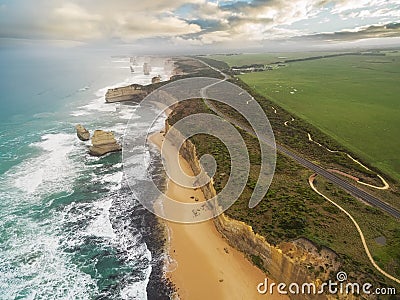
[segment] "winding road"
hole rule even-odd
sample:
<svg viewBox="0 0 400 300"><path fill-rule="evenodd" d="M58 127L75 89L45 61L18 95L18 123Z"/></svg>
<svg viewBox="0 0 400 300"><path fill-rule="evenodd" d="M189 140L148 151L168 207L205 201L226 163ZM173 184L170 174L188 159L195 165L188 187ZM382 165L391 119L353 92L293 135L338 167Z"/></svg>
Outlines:
<svg viewBox="0 0 400 300"><path fill-rule="evenodd" d="M319 191L317 189L314 184L314 180L317 175L321 175L328 180L347 192L369 204L378 208L400 220L400 212L386 203L364 191L359 189L346 181L334 175L334 174L304 158L298 154L290 150L279 144L276 144L277 151L291 158L303 166L315 172L316 173L309 177L309 183L312 189L318 194L337 207L349 217L355 226L359 234L365 251L371 263L376 270L388 278L400 284L400 280L386 272L378 266L370 252L363 233L360 227L354 218L342 207ZM245 127L236 120L225 115L214 106L211 102L207 100L206 93L207 88L219 83L217 82L201 90L201 95L206 105L218 115L238 127L244 130L254 136L253 128L242 128ZM221 73L225 77L220 82L228 79L228 75L200 60L199 61L211 68ZM268 144L270 141L263 140L261 136L260 142L262 141Z"/></svg>
<svg viewBox="0 0 400 300"><path fill-rule="evenodd" d="M374 259L369 249L364 235L360 227L357 222L351 215L351 214L338 204L326 196L317 189L314 184L315 177L318 175L314 174L309 177L309 184L314 191L332 204L338 208L348 216L351 220L355 226L358 232L365 251L368 258L376 270L388 278L400 284L400 280L381 269Z"/></svg>
<svg viewBox="0 0 400 300"><path fill-rule="evenodd" d="M346 155L347 157L353 161L358 164L366 170L369 171L373 171L365 165L361 163L361 162L354 158L349 154L345 152L337 150L332 150L313 140L310 133L308 133L308 140L314 143L332 153L342 153ZM383 186L377 186L373 185L363 182L356 178L356 182L372 188L383 190L389 189L390 186L382 176L378 174L376 174L383 184ZM332 171L341 173L339 172L341 171L333 170L329 170ZM348 175L344 173L346 177L347 176L351 178L353 176L348 176Z"/></svg>
<svg viewBox="0 0 400 300"><path fill-rule="evenodd" d="M390 215L400 220L400 211L391 206L385 202L366 192L358 188L346 181L333 174L327 170L315 164L309 160L277 143L276 144L276 150L289 157L308 169L330 181L352 195L368 204L378 208ZM210 68L220 73L224 78L220 82L214 83L212 85L205 87L201 90L201 95L206 105L218 115L227 120L234 125L244 130L253 136L255 134L251 128L245 128L236 120L231 118L220 111L209 101L207 99L206 90L210 87L231 78L228 75L204 62L198 59L198 61ZM270 142L266 140L260 140L268 144Z"/></svg>

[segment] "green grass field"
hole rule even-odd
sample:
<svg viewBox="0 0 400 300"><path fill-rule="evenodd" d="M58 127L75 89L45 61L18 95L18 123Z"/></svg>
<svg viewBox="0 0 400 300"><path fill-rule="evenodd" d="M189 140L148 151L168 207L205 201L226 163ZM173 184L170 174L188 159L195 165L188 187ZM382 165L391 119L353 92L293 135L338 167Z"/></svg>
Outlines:
<svg viewBox="0 0 400 300"><path fill-rule="evenodd" d="M266 96L296 116L304 119L335 139L363 160L400 182L400 53L383 56L346 56L290 63L286 66L276 70L240 75L241 79L261 94ZM249 55L249 61L244 60L246 55L241 55L236 59L243 63L254 63L255 55ZM231 63L234 56L227 56ZM265 55L268 60L271 55ZM259 54L256 59L260 60Z"/></svg>
<svg viewBox="0 0 400 300"><path fill-rule="evenodd" d="M304 58L312 56L326 55L338 53L336 52L305 52L303 53L293 52L291 53L262 53L248 54L226 55L211 55L207 57L226 62L230 67L234 66L238 66L252 64L268 64L289 59L293 59Z"/></svg>

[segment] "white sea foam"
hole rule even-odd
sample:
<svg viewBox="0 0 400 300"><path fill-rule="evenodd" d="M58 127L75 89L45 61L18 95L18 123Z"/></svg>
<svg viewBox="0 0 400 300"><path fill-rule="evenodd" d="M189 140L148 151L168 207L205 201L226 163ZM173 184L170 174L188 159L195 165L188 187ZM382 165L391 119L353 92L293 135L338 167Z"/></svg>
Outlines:
<svg viewBox="0 0 400 300"><path fill-rule="evenodd" d="M104 97L100 97L98 98L93 100L88 104L80 107L80 109L82 109L90 111L112 112L115 112L117 107L116 104L112 103L106 103Z"/></svg>
<svg viewBox="0 0 400 300"><path fill-rule="evenodd" d="M127 129L127 124L123 123L119 123L115 124L115 126L111 127L111 131L115 133L117 137L118 138L122 137L125 133L126 127Z"/></svg>
<svg viewBox="0 0 400 300"><path fill-rule="evenodd" d="M75 299L90 299L90 295L96 288L96 283L89 275L82 272L71 262L71 258L60 247L60 243L63 218L55 217L39 219L35 215L35 211L28 210L26 204L43 200L43 195L69 190L71 186L71 179L76 170L73 162L68 157L74 147L75 136L61 133L43 135L41 141L30 145L42 151L38 155L19 164L11 169L1 177L1 181L6 183L0 190L1 205L0 214L0 227L4 228L3 234L7 236L0 254L0 264L2 272L0 279L0 290L4 299L45 299L52 298ZM13 189L8 188L13 184L19 189ZM5 228L4 224L13 224ZM24 217L20 217L21 212L24 212Z"/></svg>
<svg viewBox="0 0 400 300"><path fill-rule="evenodd" d="M113 174L108 174L103 177L101 181L103 183L111 183L110 190L113 191L118 190L121 188L121 184L123 176L123 172L121 171L120 171Z"/></svg>
<svg viewBox="0 0 400 300"><path fill-rule="evenodd" d="M156 120L152 125L149 131L150 132L156 132L164 128L165 124L165 121L166 117L165 113L161 114L160 114L158 118Z"/></svg>
<svg viewBox="0 0 400 300"><path fill-rule="evenodd" d="M54 113L50 112L41 112L43 113L38 113L33 115L34 118L40 119L44 118L48 118L54 115Z"/></svg>
<svg viewBox="0 0 400 300"><path fill-rule="evenodd" d="M95 282L89 275L82 272L73 264L70 262L70 258L60 247L60 238L52 227L56 223L46 219L42 224L27 218L13 218L13 227L8 229L15 232L13 233L9 232L9 237L6 241L0 256L0 264L2 267L2 276L0 276L0 291L2 291L1 299L49 299L49 297L55 299L90 299L91 291L95 290L96 286ZM10 206L14 205L10 202Z"/></svg>
<svg viewBox="0 0 400 300"><path fill-rule="evenodd" d="M147 300L147 291L146 291L150 275L152 269L150 265L146 270L146 279L143 281L132 283L128 285L121 290L120 295L121 299L127 300L136 299Z"/></svg>
<svg viewBox="0 0 400 300"><path fill-rule="evenodd" d="M157 76L161 76L162 81L169 80L171 74L165 71L163 67L153 66L151 71L149 75L143 75L143 66L137 65L139 66L134 66L134 73L130 74L124 81L99 89L95 94L97 98L92 100L86 105L79 107L79 111L73 111L70 115L77 117L91 114L95 112L113 112L117 111L118 103L105 103L105 96L108 89L120 87L129 85L134 83L139 84L146 85L151 83L152 77ZM128 112L126 106L121 112L120 118L125 119L130 119L130 113ZM112 62L119 63L129 63L129 59L123 60L117 60ZM118 68L130 68L127 66L121 66Z"/></svg>
<svg viewBox="0 0 400 300"><path fill-rule="evenodd" d="M106 182L117 183L115 184L120 184L122 180L123 172L120 171L112 174L108 174L103 177L102 181Z"/></svg>
<svg viewBox="0 0 400 300"><path fill-rule="evenodd" d="M108 89L115 88L128 85L133 83L137 81L132 78L127 78L125 81L112 85L105 87L100 89L95 93L96 99L91 100L89 104L79 107L80 111L85 111L88 115L88 112L98 111L103 112L113 112L117 111L117 107L119 107L119 103L106 103L105 98L106 92L107 94ZM73 113L76 115L76 112Z"/></svg>
<svg viewBox="0 0 400 300"><path fill-rule="evenodd" d="M113 59L112 63L129 63L129 59L127 57L126 59L114 60Z"/></svg>
<svg viewBox="0 0 400 300"><path fill-rule="evenodd" d="M0 252L0 263L2 274L0 278L0 290L4 299L93 299L98 292L96 281L78 267L74 256L64 248L71 250L84 244L87 236L97 236L103 244L116 248L118 253L124 253L125 263L135 269L139 260L143 263L144 275L139 282L121 288L120 299L147 299L146 289L151 271L151 254L139 233L133 234L132 222L125 220L115 227L111 212L114 199L108 197L85 203L73 202L63 207L52 210L48 217L40 221L31 217L30 212L23 216L14 212L19 212L26 202L41 201L53 193L66 192L73 193L73 184L79 174L93 172L93 183L100 182L113 193L120 188L122 179L121 164L113 166L114 173L98 175L97 170L107 166L99 162L102 158L85 156L82 151L82 143L78 141L75 134L45 134L41 141L29 145L39 151L35 156L19 164L0 177L5 187L18 187L5 191L0 188L0 226L7 230L7 238L2 246L4 250ZM109 116L126 121L135 109L131 107L105 103L104 96L109 86L96 92L96 99L72 112L71 115L78 117L90 115L97 115L98 111L106 113L118 112ZM111 87L120 86L136 82L143 84L150 83L151 77L161 73L163 79L167 79L167 75L162 74L161 69L154 67L150 77L139 73L132 74L127 80ZM121 135L125 129L125 124L120 123L110 129ZM82 168L82 163L76 159L81 154L89 163L86 170ZM122 220L127 216L123 212L128 210L128 206L118 207L121 211ZM150 163L150 155L146 152L144 157L139 157ZM39 209L49 209L49 202ZM142 123L139 129L146 128L147 124ZM76 226L69 232L69 226ZM138 176L145 174L139 170ZM6 228L4 224L12 224ZM132 202L125 201L131 206Z"/></svg>
<svg viewBox="0 0 400 300"><path fill-rule="evenodd" d="M133 151L138 152L133 155L124 159L124 170L129 179L134 181L141 180L147 180L149 179L147 171L150 165L151 159L150 152L143 146L139 146L132 149Z"/></svg>
<svg viewBox="0 0 400 300"><path fill-rule="evenodd" d="M82 111L83 110L79 111L74 111L69 114L72 116L78 117L81 116L90 115L90 113L86 111Z"/></svg>
<svg viewBox="0 0 400 300"><path fill-rule="evenodd" d="M105 198L90 204L86 204L86 206L91 206L91 210L85 209L83 214L77 214L75 221L80 222L85 219L91 219L94 214L96 216L95 220L90 223L84 231L75 233L79 236L94 236L104 238L105 243L117 249L119 253L123 253L125 264L137 266L141 262L143 265L144 269L140 269L144 276L143 280L128 284L127 286L122 287L120 294L120 299L147 299L147 294L146 290L151 272L151 264L152 256L145 243L143 242L141 234L132 227L131 219L124 215L124 211L131 209L134 204L131 200L125 200L120 203L113 203L113 198ZM117 216L113 217L118 219L118 223L112 223L110 213L110 209L113 204L118 206ZM108 181L118 182L120 177L110 175L106 177ZM84 206L84 204L79 204L79 206ZM119 219L118 216L124 216Z"/></svg>
<svg viewBox="0 0 400 300"><path fill-rule="evenodd" d="M84 86L86 87L81 88L77 91L82 92L83 92L91 88L88 86Z"/></svg>
<svg viewBox="0 0 400 300"><path fill-rule="evenodd" d="M122 223L119 224L118 231L118 238L113 241L115 246L126 254L126 261L135 265L139 262L145 263L146 268L141 270L144 274L144 279L127 285L128 286L123 287L120 293L120 299L147 299L147 294L146 290L152 269L151 265L152 255L147 246L142 240L142 237L140 233L134 233L131 228L132 224L129 219L125 219ZM126 202L118 209L123 210L126 205L133 205L129 202ZM136 246L132 248L132 244Z"/></svg>
<svg viewBox="0 0 400 300"><path fill-rule="evenodd" d="M110 221L110 210L112 203L112 199L107 200L103 200L94 204L96 208L101 210L100 215L87 227L86 232L89 236L90 235L112 239L116 237Z"/></svg>
<svg viewBox="0 0 400 300"><path fill-rule="evenodd" d="M121 106L120 112L119 115L120 118L125 120L136 119L140 118L141 117L133 113L135 112L137 107L135 107Z"/></svg>
<svg viewBox="0 0 400 300"><path fill-rule="evenodd" d="M32 147L36 147L42 149L43 151L39 156L25 161L8 171L9 178L14 181L14 186L29 194L36 192L40 186L45 194L47 189L50 192L58 191L68 189L69 185L68 177L75 171L73 164L68 157L74 146L75 135L62 133L58 134L47 134L41 137L43 141L31 144Z"/></svg>

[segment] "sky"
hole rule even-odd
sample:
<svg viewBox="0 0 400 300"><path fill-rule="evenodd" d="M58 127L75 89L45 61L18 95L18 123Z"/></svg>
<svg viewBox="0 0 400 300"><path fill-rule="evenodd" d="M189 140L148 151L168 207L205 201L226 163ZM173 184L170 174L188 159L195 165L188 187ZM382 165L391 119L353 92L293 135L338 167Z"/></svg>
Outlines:
<svg viewBox="0 0 400 300"><path fill-rule="evenodd" d="M400 0L387 1L381 0L224 0L220 1L190 0L93 0L72 1L52 0L0 0L0 45L19 44L49 43L63 47L91 46L98 47L110 46L123 48L152 49L159 51L185 51L202 49L206 51L230 51L244 49L293 49L302 48L313 49L343 47L359 47L373 45L400 45Z"/></svg>

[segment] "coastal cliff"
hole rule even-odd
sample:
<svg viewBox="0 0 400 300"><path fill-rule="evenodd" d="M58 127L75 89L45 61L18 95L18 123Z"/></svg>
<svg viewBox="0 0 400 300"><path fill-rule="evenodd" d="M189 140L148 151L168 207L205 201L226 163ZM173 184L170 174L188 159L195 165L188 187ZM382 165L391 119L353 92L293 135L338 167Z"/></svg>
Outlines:
<svg viewBox="0 0 400 300"><path fill-rule="evenodd" d="M261 235L254 233L252 227L242 222L229 218L226 214L222 214L214 219L214 223L217 230L228 242L231 246L244 253L246 257L275 280L289 285L291 283L314 283L318 287L322 282L326 281L340 269L340 263L337 254L329 248L324 247L318 248L309 240L302 238L287 242L283 242L275 246L271 244ZM186 140L179 151L182 156L189 164L195 175L199 174L201 168L196 149L193 143ZM337 295L290 295L292 299L338 299ZM210 199L217 194L212 181L200 188L206 199ZM167 118L165 125L165 131L174 134L173 129L170 125ZM357 299L348 294L346 299Z"/></svg>
<svg viewBox="0 0 400 300"><path fill-rule="evenodd" d="M161 76L159 75L152 78L152 83L147 85L133 84L126 86L109 89L108 90L105 96L105 102L110 103L127 101L131 101L139 103L149 94L156 89L162 85Z"/></svg>
<svg viewBox="0 0 400 300"><path fill-rule="evenodd" d="M137 84L132 84L132 85L121 87L110 89L109 88L105 96L105 98L106 102L111 103L125 101L130 101L139 102L147 96L149 92L147 87Z"/></svg>

